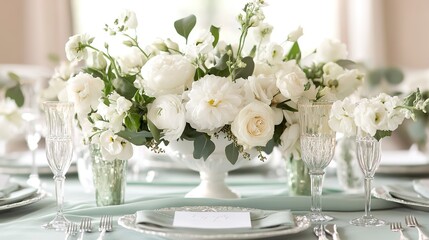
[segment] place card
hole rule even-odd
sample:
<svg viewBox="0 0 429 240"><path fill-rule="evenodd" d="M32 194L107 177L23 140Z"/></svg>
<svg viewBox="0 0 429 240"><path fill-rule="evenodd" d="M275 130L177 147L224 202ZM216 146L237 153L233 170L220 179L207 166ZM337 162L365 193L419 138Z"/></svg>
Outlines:
<svg viewBox="0 0 429 240"><path fill-rule="evenodd" d="M249 212L196 212L180 211L176 211L174 215L173 224L174 227L194 228L213 229L220 229L243 228L251 228L251 221Z"/></svg>

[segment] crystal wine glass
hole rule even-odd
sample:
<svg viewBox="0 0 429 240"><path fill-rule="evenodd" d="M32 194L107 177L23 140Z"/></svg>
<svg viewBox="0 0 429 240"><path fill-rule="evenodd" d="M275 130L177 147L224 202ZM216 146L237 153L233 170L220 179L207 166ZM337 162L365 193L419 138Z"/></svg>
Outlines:
<svg viewBox="0 0 429 240"><path fill-rule="evenodd" d="M64 231L69 223L69 221L63 216L63 198L64 192L63 190L65 175L69 168L72 160L73 140L72 141L73 133L73 126L72 121L74 113L73 103L65 102L51 102L44 102L43 105L45 113L47 130L46 137L46 158L47 156L49 166L54 175L57 206L57 213L55 218L50 222L42 226L45 228Z"/></svg>
<svg viewBox="0 0 429 240"><path fill-rule="evenodd" d="M371 183L374 177L374 175L380 163L381 155L381 144L378 140L371 136L367 133L359 129L357 134L356 141L356 148L359 165L364 175L365 201L365 215L361 217L351 220L350 223L357 226L379 226L387 224L384 220L381 220L372 216L370 212L371 204Z"/></svg>
<svg viewBox="0 0 429 240"><path fill-rule="evenodd" d="M321 200L322 188L325 171L324 171L331 161L333 157L336 141L336 133L329 127L328 122L332 104L330 101L319 101L315 102L309 101L299 101L298 107L301 130L300 140L301 144L303 161L308 168L310 173L311 183L311 211L308 215L308 218L315 223L322 223L334 219L330 216L322 214Z"/></svg>

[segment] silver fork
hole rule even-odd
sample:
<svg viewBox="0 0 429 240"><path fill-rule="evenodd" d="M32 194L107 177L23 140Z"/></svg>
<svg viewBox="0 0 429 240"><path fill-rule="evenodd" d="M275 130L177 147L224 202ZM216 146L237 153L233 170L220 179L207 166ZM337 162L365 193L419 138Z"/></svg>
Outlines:
<svg viewBox="0 0 429 240"><path fill-rule="evenodd" d="M66 230L65 240L66 240L72 235L76 234L77 230L78 232L78 227L76 223L71 222L71 223L68 224Z"/></svg>
<svg viewBox="0 0 429 240"><path fill-rule="evenodd" d="M402 231L402 226L400 222L392 222L391 224L390 222L390 227L391 231L395 232L399 232L400 234L400 238L398 239L403 240L410 240L406 237L405 237Z"/></svg>
<svg viewBox="0 0 429 240"><path fill-rule="evenodd" d="M102 216L100 221L99 230L101 232L97 240L103 240L105 233L108 232L112 231L113 225L113 221L112 216L105 215L103 216Z"/></svg>
<svg viewBox="0 0 429 240"><path fill-rule="evenodd" d="M81 233L79 238L77 239L79 240L83 240L84 234L86 232L91 232L92 230L92 222L91 218L85 217L86 218L82 218L80 225L80 231Z"/></svg>
<svg viewBox="0 0 429 240"><path fill-rule="evenodd" d="M415 227L418 231L419 236L419 240L429 240L429 237L425 235L421 229L420 228L416 218L414 215L410 215L405 217L405 222L407 226L411 227Z"/></svg>

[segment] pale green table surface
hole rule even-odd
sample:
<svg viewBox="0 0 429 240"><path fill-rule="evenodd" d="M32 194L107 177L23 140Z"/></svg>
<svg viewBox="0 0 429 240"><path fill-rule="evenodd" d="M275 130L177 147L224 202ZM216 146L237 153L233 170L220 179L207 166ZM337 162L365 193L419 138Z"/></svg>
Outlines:
<svg viewBox="0 0 429 240"><path fill-rule="evenodd" d="M135 232L124 228L117 224L117 219L121 216L134 213L139 210L178 206L205 205L216 205L250 207L271 210L291 209L294 214L304 214L310 206L310 198L305 196L293 197L287 196L286 182L283 178L275 178L253 172L235 173L228 177L228 185L243 196L239 200L193 199L183 198L184 194L197 184L199 178L195 173L187 172L176 173L171 172L159 172L152 183L145 182L138 180L130 180L126 189L126 199L123 205L104 207L96 207L94 199L94 193L85 191L75 175L68 176L65 185L65 216L71 220L79 222L82 217L88 216L94 219L94 228L97 228L100 217L105 214L112 214L115 220L114 231L107 234L105 239L129 239L162 239L162 238ZM26 206L0 212L0 239L64 239L65 233L42 229L41 225L52 219L56 210L56 203L53 196L49 196L39 202ZM358 227L348 224L349 220L363 215L364 200L363 195L349 195L342 192L334 192L323 196L323 207L329 214L335 218L332 222L337 224L343 240L382 239L399 239L399 234L391 232L388 226L374 227ZM404 216L414 214L420 221L425 231L429 234L429 213L412 209L379 199L373 199L373 215L388 221L400 221L404 224ZM401 183L408 183L413 177L376 176L374 185ZM300 233L271 239L318 239L313 235L313 231L309 229ZM335 175L329 175L325 180L325 186L329 188L339 188ZM53 193L53 181L48 175L42 178L44 187L48 192ZM417 239L417 229L406 228L404 232L411 239ZM85 239L97 239L98 232L85 234ZM25 179L25 176L14 176L19 179Z"/></svg>

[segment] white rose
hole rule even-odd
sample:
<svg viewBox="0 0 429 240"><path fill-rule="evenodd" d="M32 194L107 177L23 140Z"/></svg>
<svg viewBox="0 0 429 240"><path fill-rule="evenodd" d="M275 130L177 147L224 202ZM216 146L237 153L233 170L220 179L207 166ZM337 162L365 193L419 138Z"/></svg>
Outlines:
<svg viewBox="0 0 429 240"><path fill-rule="evenodd" d="M126 28L123 30L132 29L136 29L138 24L137 19L135 12L128 10L124 10L121 14L118 20L119 20L118 25L122 25Z"/></svg>
<svg viewBox="0 0 429 240"><path fill-rule="evenodd" d="M241 88L242 84L233 82L228 78L211 75L207 75L192 84L192 89L187 94L188 100L185 105L186 111L186 119L196 131L207 132L212 132L232 122L242 107L243 100Z"/></svg>
<svg viewBox="0 0 429 240"><path fill-rule="evenodd" d="M303 34L303 29L300 25L298 28L288 34L288 38L287 40L292 42L296 42Z"/></svg>
<svg viewBox="0 0 429 240"><path fill-rule="evenodd" d="M132 143L130 143L124 139L116 135L111 131L110 130L106 130L100 134L99 140L100 148L102 154L104 159L109 161L112 160L116 159L123 160L127 160L131 158L133 154L133 148L131 144Z"/></svg>
<svg viewBox="0 0 429 240"><path fill-rule="evenodd" d="M257 43L264 43L269 42L271 34L273 30L273 26L267 23L263 22L257 26L253 31L254 37Z"/></svg>
<svg viewBox="0 0 429 240"><path fill-rule="evenodd" d="M127 75L134 75L140 72L140 70L144 64L146 59L144 55L141 51L141 50L136 47L132 47L128 48L125 48L120 56L117 57L117 62L122 74Z"/></svg>
<svg viewBox="0 0 429 240"><path fill-rule="evenodd" d="M298 122L287 127L284 131L280 137L281 143L280 148L284 156L287 158L293 157L295 159L301 159L300 142L300 124L299 126Z"/></svg>
<svg viewBox="0 0 429 240"><path fill-rule="evenodd" d="M276 80L273 76L267 77L263 75L258 75L260 76L250 76L247 80L250 88L255 96L256 99L268 105L270 105L273 98L278 92L279 90L276 85Z"/></svg>
<svg viewBox="0 0 429 240"><path fill-rule="evenodd" d="M354 136L356 133L356 126L354 120L354 111L356 104L352 102L350 98L346 98L342 101L337 101L333 103L330 115L329 125L334 131L343 133L347 136Z"/></svg>
<svg viewBox="0 0 429 240"><path fill-rule="evenodd" d="M157 96L167 94L182 94L186 88L187 88L192 84L195 71L195 67L184 57L180 55L157 55L149 60L144 66L141 71L141 74L143 78L143 85L145 93L150 96Z"/></svg>
<svg viewBox="0 0 429 240"><path fill-rule="evenodd" d="M280 91L283 96L290 99L296 103L300 97L304 94L305 90L305 85L310 81L306 77L304 72L298 67L294 61L290 61L284 64L282 69L276 74L277 82L276 80L276 85Z"/></svg>
<svg viewBox="0 0 429 240"><path fill-rule="evenodd" d="M67 86L67 90L68 100L75 104L75 109L78 114L87 114L91 112L91 109L95 109L98 105L99 98L103 95L104 82L99 78L95 78L89 74L85 73L80 73L75 76L69 79Z"/></svg>
<svg viewBox="0 0 429 240"><path fill-rule="evenodd" d="M106 59L104 57L102 53L93 51L89 53L88 52L88 56L86 59L86 65L89 67L97 69L105 69L107 65Z"/></svg>
<svg viewBox="0 0 429 240"><path fill-rule="evenodd" d="M256 101L249 104L241 110L237 116L234 120L231 125L231 130L237 138L237 142L245 147L246 149L258 146L265 146L270 139L272 139L274 132L274 125L273 112L271 108L267 105L258 101Z"/></svg>
<svg viewBox="0 0 429 240"><path fill-rule="evenodd" d="M382 103L378 102L372 102L367 99L362 99L358 104L354 111L354 115L356 126L372 136L376 134L377 130L388 130L389 115L386 108Z"/></svg>
<svg viewBox="0 0 429 240"><path fill-rule="evenodd" d="M325 63L330 62L334 62L337 60L344 59L347 57L348 53L346 47L346 45L337 40L329 39L325 39L319 46L316 50L316 52L315 61L319 63L320 62Z"/></svg>
<svg viewBox="0 0 429 240"><path fill-rule="evenodd" d="M92 42L93 38L92 38L87 34L76 34L78 35L71 36L65 45L65 49L67 60L72 61L76 60L78 61L82 60L86 58L88 53L85 45L90 45Z"/></svg>
<svg viewBox="0 0 429 240"><path fill-rule="evenodd" d="M186 125L185 114L185 110L180 96L176 95L163 95L156 98L154 102L148 105L148 113L147 117L158 129L162 130L164 136L163 138L169 141L174 141L178 139L182 134L184 130Z"/></svg>

